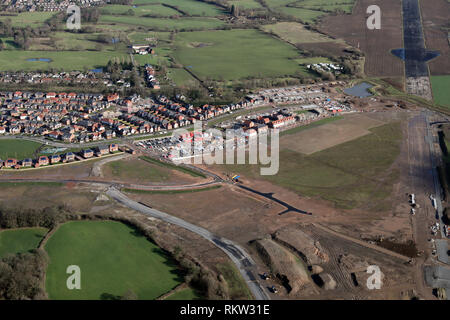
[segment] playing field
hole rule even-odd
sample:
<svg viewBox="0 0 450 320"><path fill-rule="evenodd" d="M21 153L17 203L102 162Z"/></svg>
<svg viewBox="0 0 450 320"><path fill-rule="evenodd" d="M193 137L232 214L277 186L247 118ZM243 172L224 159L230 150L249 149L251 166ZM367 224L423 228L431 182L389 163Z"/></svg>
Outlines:
<svg viewBox="0 0 450 320"><path fill-rule="evenodd" d="M200 32L178 33L175 43L176 47L174 54L176 59L200 78L211 78L219 80L232 80L250 77L256 77L261 78L294 75L299 69L299 65L290 59L299 58L298 52L288 44L256 30L230 30L226 31Z"/></svg>
<svg viewBox="0 0 450 320"><path fill-rule="evenodd" d="M36 142L24 140L14 139L0 139L0 159L6 160L8 158L14 158L20 160L27 158L33 158L37 149L42 145Z"/></svg>
<svg viewBox="0 0 450 320"><path fill-rule="evenodd" d="M106 66L107 62L115 57L122 58L128 58L128 56L125 52L103 51L62 51L58 52L54 51L31 51L10 50L6 51L0 51L0 70L3 71L30 70L47 70L51 68L66 70L66 71L90 69ZM42 61L28 61L28 59L36 59L39 58L50 59L50 62Z"/></svg>
<svg viewBox="0 0 450 320"><path fill-rule="evenodd" d="M148 240L134 229L120 222L106 221L75 221L63 224L53 235L45 246L50 258L46 276L46 289L50 299L86 299L90 300L103 299L117 299L130 289L141 299L154 299L172 289L183 281L174 262L159 248ZM81 290L68 290L65 282L69 276L66 272L66 268L71 265L76 265L80 267L81 273Z"/></svg>
<svg viewBox="0 0 450 320"><path fill-rule="evenodd" d="M431 78L434 100L437 104L439 104L443 106L450 107L450 76L446 75L444 76L432 76Z"/></svg>
<svg viewBox="0 0 450 320"><path fill-rule="evenodd" d="M8 254L12 254L23 253L33 249L37 248L40 242L48 230L44 228L24 228L20 229L5 230L0 231L0 258Z"/></svg>

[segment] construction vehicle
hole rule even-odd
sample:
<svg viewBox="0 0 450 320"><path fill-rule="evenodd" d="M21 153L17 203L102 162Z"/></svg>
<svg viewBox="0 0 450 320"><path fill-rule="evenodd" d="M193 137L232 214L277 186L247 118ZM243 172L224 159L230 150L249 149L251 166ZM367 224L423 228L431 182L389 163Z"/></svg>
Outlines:
<svg viewBox="0 0 450 320"><path fill-rule="evenodd" d="M264 272L262 275L263 280L267 280L271 278L270 277L268 273Z"/></svg>
<svg viewBox="0 0 450 320"><path fill-rule="evenodd" d="M432 200L432 204L435 210L436 209L437 211L437 205L436 198L433 198Z"/></svg>
<svg viewBox="0 0 450 320"><path fill-rule="evenodd" d="M412 205L413 205L417 204L415 202L415 194L411 194L410 196L411 200L410 201Z"/></svg>
<svg viewBox="0 0 450 320"><path fill-rule="evenodd" d="M232 181L236 183L240 183L239 179L240 177L240 175L233 175L231 179Z"/></svg>

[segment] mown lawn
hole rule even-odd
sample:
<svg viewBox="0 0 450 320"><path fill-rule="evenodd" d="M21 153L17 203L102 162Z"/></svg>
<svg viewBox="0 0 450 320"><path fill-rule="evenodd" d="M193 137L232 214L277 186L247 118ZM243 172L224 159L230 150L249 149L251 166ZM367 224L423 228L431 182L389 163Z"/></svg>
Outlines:
<svg viewBox="0 0 450 320"><path fill-rule="evenodd" d="M27 252L30 250L37 248L40 242L47 232L47 229L43 228L22 228L20 229L16 229L6 230L0 231L0 258L5 256L8 254L14 254Z"/></svg>
<svg viewBox="0 0 450 320"><path fill-rule="evenodd" d="M27 158L33 158L36 151L42 144L36 142L24 140L16 139L0 139L0 159L6 160L8 158L14 158L20 160Z"/></svg>
<svg viewBox="0 0 450 320"><path fill-rule="evenodd" d="M202 79L210 78L220 80L232 80L250 77L256 77L261 78L293 75L299 70L299 66L292 59L299 58L299 53L291 46L260 31L254 30L229 30L225 31L179 33L175 41L176 49L174 53L175 59Z"/></svg>
<svg viewBox="0 0 450 320"><path fill-rule="evenodd" d="M158 247L134 229L120 222L108 221L72 221L64 224L54 233L45 246L50 258L46 279L46 288L50 299L82 299L95 300L99 299L112 300L117 299L131 289L140 299L154 299L179 285L183 280L174 262ZM81 273L81 290L68 290L65 282L69 276L66 272L66 268L71 265L76 265L80 267Z"/></svg>

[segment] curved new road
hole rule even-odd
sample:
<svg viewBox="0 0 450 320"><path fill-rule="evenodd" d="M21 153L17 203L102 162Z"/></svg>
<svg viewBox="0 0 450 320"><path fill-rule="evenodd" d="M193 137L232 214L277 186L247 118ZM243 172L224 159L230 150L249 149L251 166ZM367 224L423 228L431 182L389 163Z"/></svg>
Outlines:
<svg viewBox="0 0 450 320"><path fill-rule="evenodd" d="M201 227L192 224L184 220L179 218L149 207L130 199L113 186L110 186L107 191L106 194L127 207L152 217L183 228L188 230L198 235L211 242L227 254L239 270L245 280L255 299L260 300L269 300L270 298L258 281L256 276L257 272L257 267L255 263L248 253L243 248L231 241L220 237Z"/></svg>

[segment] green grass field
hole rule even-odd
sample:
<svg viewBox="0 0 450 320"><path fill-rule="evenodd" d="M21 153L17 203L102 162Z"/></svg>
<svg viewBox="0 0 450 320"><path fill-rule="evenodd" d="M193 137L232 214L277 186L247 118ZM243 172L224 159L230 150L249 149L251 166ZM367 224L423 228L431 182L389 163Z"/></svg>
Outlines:
<svg viewBox="0 0 450 320"><path fill-rule="evenodd" d="M298 52L288 44L256 30L228 30L230 31L198 32L181 33L177 35L175 43L176 47L174 54L175 58L199 77L203 79L210 78L220 80L235 80L251 76L261 78L293 75L299 69L297 64L292 59L300 57Z"/></svg>
<svg viewBox="0 0 450 320"><path fill-rule="evenodd" d="M187 17L178 19L160 18L153 18L141 17L127 16L105 15L100 16L100 23L105 23L109 24L113 23L125 25L133 25L147 27L154 30L165 31L180 30L187 29L187 30L194 29L192 30L214 29L224 24L221 20L214 18Z"/></svg>
<svg viewBox="0 0 450 320"><path fill-rule="evenodd" d="M102 14L119 15L127 14L129 10L133 11L135 17L146 15L153 15L157 16L168 17L181 14L177 10L158 4L154 5L144 5L133 8L133 6L125 5L110 5L104 6L101 10Z"/></svg>
<svg viewBox="0 0 450 320"><path fill-rule="evenodd" d="M202 297L198 292L191 288L185 288L171 295L164 300L200 300L203 298Z"/></svg>
<svg viewBox="0 0 450 320"><path fill-rule="evenodd" d="M259 166L251 165L229 165L223 166L227 171L269 181L273 183L287 188L304 196L317 197L333 202L336 207L347 209L358 207L363 207L376 210L381 208L385 209L390 204L384 201L392 191L392 185L398 175L396 171L388 172L391 166L400 153L401 128L399 123L390 123L369 130L373 133L310 155L306 155L287 149L281 149L279 171L275 176L259 176ZM296 143L294 137L292 143Z"/></svg>
<svg viewBox="0 0 450 320"><path fill-rule="evenodd" d="M292 4L293 6L302 8L309 9L324 11L334 11L339 10L346 13L351 13L356 0L302 0Z"/></svg>
<svg viewBox="0 0 450 320"><path fill-rule="evenodd" d="M228 0L227 2L230 6L233 5L237 6L238 8L247 9L260 9L262 8L261 4L254 0Z"/></svg>
<svg viewBox="0 0 450 320"><path fill-rule="evenodd" d="M149 162L149 163L158 165L172 170L176 170L186 174L188 174L194 177L198 177L205 178L207 177L203 174L197 171L181 166L166 162L163 162L156 159L145 156L141 156L143 157L138 157L142 160Z"/></svg>
<svg viewBox="0 0 450 320"><path fill-rule="evenodd" d="M302 22L307 23L314 23L317 19L318 18L326 14L325 12L321 11L307 9L290 7L279 7L281 8L277 8L277 10L283 13L294 17L295 18L300 19Z"/></svg>
<svg viewBox="0 0 450 320"><path fill-rule="evenodd" d="M5 51L0 51L0 71L33 70L46 70L51 68L60 69L67 71L89 69L106 66L108 61L116 57L121 59L129 57L125 52L103 51L63 51L59 52L53 51L31 51L7 50ZM47 58L52 60L51 62L35 61L26 61L31 58Z"/></svg>
<svg viewBox="0 0 450 320"><path fill-rule="evenodd" d="M21 12L14 16L0 16L0 21L5 21L10 19L13 27L23 27L30 26L34 27L38 26L43 25L44 22L55 14L54 12Z"/></svg>
<svg viewBox="0 0 450 320"><path fill-rule="evenodd" d="M289 15L306 23L315 23L319 17L335 12L351 13L356 0L303 0L299 1L291 0L266 0L267 5L273 10Z"/></svg>
<svg viewBox="0 0 450 320"><path fill-rule="evenodd" d="M16 229L6 230L0 231L0 258L8 254L14 254L27 252L30 250L37 248L40 242L47 232L47 229L43 228L24 228L20 229Z"/></svg>
<svg viewBox="0 0 450 320"><path fill-rule="evenodd" d="M45 247L49 255L50 259L46 277L46 289L50 299L85 299L89 300L104 299L117 299L130 289L141 299L154 299L172 289L183 281L175 263L163 251L140 234L134 229L120 222L106 221L76 221L63 224L48 241ZM78 265L81 270L81 290L68 290L66 284L67 278L66 269L69 265Z"/></svg>
<svg viewBox="0 0 450 320"><path fill-rule="evenodd" d="M185 0L181 1L177 0L136 0L132 3L138 6L138 9L141 5L156 4L163 4L172 6L177 8L188 15L193 16L214 16L221 15L222 11L220 7L202 2L193 0Z"/></svg>
<svg viewBox="0 0 450 320"><path fill-rule="evenodd" d="M42 144L35 142L26 140L12 139L0 139L0 159L6 160L8 158L15 158L21 160L27 158L33 158L37 150Z"/></svg>
<svg viewBox="0 0 450 320"><path fill-rule="evenodd" d="M435 103L439 104L446 107L450 107L450 75L445 75L447 76L431 76L431 81L433 92L434 99Z"/></svg>
<svg viewBox="0 0 450 320"><path fill-rule="evenodd" d="M183 86L193 82L197 84L197 80L194 78L185 70L184 69L170 68L168 72L168 75L171 80L178 86Z"/></svg>
<svg viewBox="0 0 450 320"><path fill-rule="evenodd" d="M279 37L284 40L294 44L301 43L324 42L335 42L336 40L321 34L306 29L302 24L295 22L281 22L276 24L263 26L262 29L267 32L271 32L276 34Z"/></svg>
<svg viewBox="0 0 450 320"><path fill-rule="evenodd" d="M103 170L108 172L115 179L121 180L134 179L141 181L162 182L166 181L170 178L171 174L170 170L161 167L142 160L135 160L132 162L125 160L118 160L106 164Z"/></svg>

